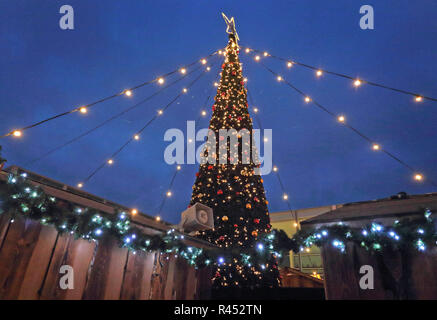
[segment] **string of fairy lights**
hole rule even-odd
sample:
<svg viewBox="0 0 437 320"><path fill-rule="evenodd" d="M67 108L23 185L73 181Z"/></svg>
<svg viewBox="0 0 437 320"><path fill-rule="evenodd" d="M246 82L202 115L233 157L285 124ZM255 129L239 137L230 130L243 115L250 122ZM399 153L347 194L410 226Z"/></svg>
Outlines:
<svg viewBox="0 0 437 320"><path fill-rule="evenodd" d="M296 66L300 66L315 72L316 77L320 77L324 75L324 74L328 74L347 79L352 81L354 87L359 87L365 84L400 93L412 96L415 102L422 102L426 100L437 102L437 98L435 98L418 93L413 92L410 90L405 90L389 86L371 81L363 79L358 77L354 77L340 72L331 71L300 62L294 59L288 59L271 54L267 51L263 51L247 47L243 47L239 46L248 54L253 53L257 54L254 57L255 61L260 61L264 57L269 57L280 61L285 63L286 67L289 69L296 65Z"/></svg>
<svg viewBox="0 0 437 320"><path fill-rule="evenodd" d="M24 127L12 130L0 136L0 138L4 138L10 136L17 138L20 138L26 130L36 127L53 120L78 112L82 114L87 114L91 108L97 105L120 96L132 97L134 91L138 89L154 83L161 85L165 84L165 79L170 76L177 73L186 74L188 69L189 68L198 63L205 65L207 64L207 59L217 54L219 52L215 51L208 55L204 58L192 62L153 79L134 86L130 88L124 89L121 91L87 104L76 107L69 110L52 116L43 120L34 123Z"/></svg>
<svg viewBox="0 0 437 320"><path fill-rule="evenodd" d="M149 101L163 92L167 89L180 82L193 73L199 70L202 66L199 66L188 72L184 68L181 72L181 77L175 80L164 86L152 94L143 99L131 106L127 108L105 120L96 126L86 131L63 143L53 148L41 155L29 161L25 166L29 166L54 153L75 142L106 125L112 121L137 108L141 106L145 103Z"/></svg>
<svg viewBox="0 0 437 320"><path fill-rule="evenodd" d="M131 142L140 140L141 133L152 123L158 118L163 115L166 110L188 92L188 91L205 73L211 70L211 66L206 66L203 72L199 75L185 87L181 91L181 92L174 97L170 102L161 109L158 110L156 114L139 129L134 135L129 137L120 147L113 152L109 158L94 169L87 177L77 184L77 188L82 188L86 182L87 182L96 174L103 168L108 165L110 166L114 164L114 160ZM203 59L201 63L206 65L207 61L206 59ZM161 83L165 83L163 77L161 82Z"/></svg>
<svg viewBox="0 0 437 320"><path fill-rule="evenodd" d="M420 172L403 160L396 156L391 152L384 148L383 148L381 144L370 138L358 129L347 123L345 114L336 114L307 94L287 80L281 75L270 68L260 60L262 59L260 55L254 55L254 61L259 63L262 66L276 78L277 82L281 82L285 84L303 97L305 103L310 104L310 103L334 118L338 123L346 127L370 144L373 151L378 152L382 152L409 170L413 173L413 179L418 182L421 182L425 180L424 174ZM437 188L437 183L428 178L427 177L426 181ZM255 50L246 48L245 52L249 54L256 51ZM270 57L270 53L264 52L263 57ZM355 83L356 87L362 84ZM322 73L318 73L319 77Z"/></svg>
<svg viewBox="0 0 437 320"><path fill-rule="evenodd" d="M290 201L289 196L284 185L279 173L279 169L278 166L274 165L272 169L272 170L275 175L277 179L282 192L282 198L286 203L289 211L291 215L295 219L294 226L298 228L298 219L297 212L293 212ZM253 112L253 116L257 122L258 125L261 131L263 130L263 126L259 117L258 114L260 110L259 107L255 107L254 99L253 98L251 92L246 84L247 88L248 96L250 104L253 106L252 110Z"/></svg>
<svg viewBox="0 0 437 320"><path fill-rule="evenodd" d="M189 88L203 76L206 72L211 70L207 59L217 54L225 56L225 50L217 50L204 58L194 61L161 76L87 104L50 117L27 126L13 130L1 136L0 138L11 136L17 138L22 137L24 131L41 125L52 120L77 112L85 115L94 106L119 96L131 97L134 90L155 83L162 86L168 77L179 72L182 77L170 83L159 90L130 107L109 118L93 128L88 130L32 160L30 164L34 163L51 154L80 139L126 113L136 108L196 71L203 66L207 68L172 100L154 116L139 130L123 144L106 160L95 169L81 182L76 185L81 189L95 174L108 165L113 165L115 157L133 141L140 139L141 133L183 95L188 92ZM338 123L343 125L369 143L372 150L382 152L408 169L413 172L413 178L418 182L426 180L435 187L437 184L418 171L357 129L346 122L346 118L344 114L337 115L295 86L278 73L274 71L263 63L261 59L269 57L286 63L285 67L289 69L296 65L315 71L316 77L320 77L324 74L329 74L353 81L353 86L358 87L366 84L404 94L413 96L415 102L423 102L424 100L437 101L435 98L405 90L399 89L348 75L315 67L292 59L288 59L273 55L267 52L240 46L247 54L253 54L255 61L260 63L265 69L275 76L278 82L282 82L302 96L305 103L311 103L334 118ZM275 164L273 171L277 178L282 192L282 199L286 202L291 214L295 217L295 226L298 227L298 219L296 214L291 208L289 198L279 173L279 168ZM167 198L172 196L171 188L178 173L182 168L179 164L173 174L155 220L160 220L160 214ZM257 113L260 109L253 107L253 115L262 130L262 125ZM200 67L188 71L188 69L200 62ZM134 216L139 211L133 208L131 212ZM201 110L201 116L206 116L206 110ZM214 82L214 86L218 86L218 82ZM206 99L205 106L211 96ZM250 90L248 93L251 100Z"/></svg>
<svg viewBox="0 0 437 320"><path fill-rule="evenodd" d="M167 199L173 195L173 193L172 189L175 179L177 175L180 171L182 166L178 165L177 164L176 170L173 174L166 192L165 193L161 202L156 218L159 219L163 208L165 204ZM203 117L207 115L206 109L205 109L211 97L212 97L212 93L210 93L205 100L205 101L201 107L201 109L199 115L197 116L196 123ZM216 82L220 74L220 70L215 77ZM184 144L184 154L186 154L186 150L187 146L188 145ZM192 143L194 141L188 141L188 143Z"/></svg>

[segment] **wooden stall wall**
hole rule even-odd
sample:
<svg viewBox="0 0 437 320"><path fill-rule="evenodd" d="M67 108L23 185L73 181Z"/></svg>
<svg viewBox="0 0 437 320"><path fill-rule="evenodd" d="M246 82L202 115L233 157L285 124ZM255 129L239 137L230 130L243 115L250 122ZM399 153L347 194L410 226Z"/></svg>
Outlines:
<svg viewBox="0 0 437 320"><path fill-rule="evenodd" d="M323 247L322 253L325 277L325 293L327 298L332 300L343 299L377 300L382 299L437 299L437 256L437 249L431 249L426 252L419 252L413 248L402 255L398 252L386 253L383 255L373 254L349 242L346 247L346 253L342 253L328 244ZM364 265L372 266L374 273L374 289L361 289L359 281L365 275L360 273L360 268Z"/></svg>
<svg viewBox="0 0 437 320"><path fill-rule="evenodd" d="M280 268L281 282L281 287L288 288L323 288L324 284L323 280L313 277L312 276L299 271L293 268L285 267Z"/></svg>
<svg viewBox="0 0 437 320"><path fill-rule="evenodd" d="M59 234L54 228L42 225L35 221L19 217L12 222L6 213L0 216L0 299L126 299L130 300L143 299L206 299L210 298L211 280L211 270L207 268L197 270L187 264L184 259L157 252L132 252L118 246L114 238L105 237L97 242L91 242L84 240L75 240L71 234ZM60 271L62 265L70 265L74 271L74 289L61 289L60 280L63 275Z"/></svg>

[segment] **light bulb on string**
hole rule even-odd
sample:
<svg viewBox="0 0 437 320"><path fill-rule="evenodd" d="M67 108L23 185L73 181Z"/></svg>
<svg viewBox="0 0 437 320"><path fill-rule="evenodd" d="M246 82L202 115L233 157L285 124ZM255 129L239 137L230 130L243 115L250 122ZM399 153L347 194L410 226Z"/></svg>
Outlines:
<svg viewBox="0 0 437 320"><path fill-rule="evenodd" d="M276 166L274 166L273 169L274 172L277 172L278 171L278 167Z"/></svg>
<svg viewBox="0 0 437 320"><path fill-rule="evenodd" d="M258 108L254 107L256 108L253 108L254 113L257 113L259 111Z"/></svg>
<svg viewBox="0 0 437 320"><path fill-rule="evenodd" d="M83 106L79 108L80 113L85 114L86 114L88 110L87 107Z"/></svg>
<svg viewBox="0 0 437 320"><path fill-rule="evenodd" d="M338 122L342 123L346 123L345 122L346 119L344 115L339 115L337 118Z"/></svg>
<svg viewBox="0 0 437 320"><path fill-rule="evenodd" d="M186 73L186 69L184 68L182 68L179 70L181 74L185 74Z"/></svg>
<svg viewBox="0 0 437 320"><path fill-rule="evenodd" d="M188 89L187 88L183 88L182 92L185 93L189 92L188 91Z"/></svg>
<svg viewBox="0 0 437 320"><path fill-rule="evenodd" d="M164 78L161 77L157 79L157 81L159 84L163 84L165 82Z"/></svg>
<svg viewBox="0 0 437 320"><path fill-rule="evenodd" d="M415 99L416 102L422 102L423 98L424 97L418 96L416 96Z"/></svg>
<svg viewBox="0 0 437 320"><path fill-rule="evenodd" d="M155 217L156 222L157 221L160 221L161 219L161 217L159 215Z"/></svg>
<svg viewBox="0 0 437 320"><path fill-rule="evenodd" d="M83 183L78 183L77 186L78 188L82 188L83 187Z"/></svg>
<svg viewBox="0 0 437 320"><path fill-rule="evenodd" d="M206 116L207 114L208 113L204 110L202 110L201 114L202 116Z"/></svg>
<svg viewBox="0 0 437 320"><path fill-rule="evenodd" d="M124 91L124 94L129 97L132 96L132 91L127 89L127 90Z"/></svg>
<svg viewBox="0 0 437 320"><path fill-rule="evenodd" d="M208 61L204 58L205 59L201 59L201 63L204 64L208 63L206 62Z"/></svg>
<svg viewBox="0 0 437 320"><path fill-rule="evenodd" d="M284 79L280 76L277 76L277 81L279 82L283 80Z"/></svg>
<svg viewBox="0 0 437 320"><path fill-rule="evenodd" d="M139 134L135 134L134 137L135 140L139 140L140 138Z"/></svg>
<svg viewBox="0 0 437 320"><path fill-rule="evenodd" d="M293 63L289 61L288 63L287 61L287 67L290 68L293 66Z"/></svg>
<svg viewBox="0 0 437 320"><path fill-rule="evenodd" d="M311 98L308 96L306 96L304 100L307 104L308 103L311 101Z"/></svg>
<svg viewBox="0 0 437 320"><path fill-rule="evenodd" d="M256 55L254 59L257 61L259 61L260 60L260 56L258 55Z"/></svg>
<svg viewBox="0 0 437 320"><path fill-rule="evenodd" d="M113 159L108 159L107 163L110 165L114 164L113 163Z"/></svg>
<svg viewBox="0 0 437 320"><path fill-rule="evenodd" d="M288 195L284 193L283 195L283 199L286 200L288 200Z"/></svg>
<svg viewBox="0 0 437 320"><path fill-rule="evenodd" d="M418 173L417 172L414 176L414 179L417 181L421 181L425 178L424 177L422 174Z"/></svg>
<svg viewBox="0 0 437 320"><path fill-rule="evenodd" d="M356 79L354 82L354 86L357 87L359 87L362 83L360 79Z"/></svg>
<svg viewBox="0 0 437 320"><path fill-rule="evenodd" d="M316 76L319 77L321 77L323 75L323 71L321 70L317 70L316 72Z"/></svg>
<svg viewBox="0 0 437 320"><path fill-rule="evenodd" d="M16 137L21 137L22 135L22 131L18 130L14 130L12 133L13 136Z"/></svg>
<svg viewBox="0 0 437 320"><path fill-rule="evenodd" d="M163 114L163 110L158 110L158 115L162 115Z"/></svg>
<svg viewBox="0 0 437 320"><path fill-rule="evenodd" d="M264 52L263 54L265 57L269 56L268 52Z"/></svg>
<svg viewBox="0 0 437 320"><path fill-rule="evenodd" d="M172 196L172 192L170 191L169 191L166 193L167 197L171 197Z"/></svg>
<svg viewBox="0 0 437 320"><path fill-rule="evenodd" d="M136 209L132 209L131 212L132 215L136 215L138 212L138 210Z"/></svg>
<svg viewBox="0 0 437 320"><path fill-rule="evenodd" d="M181 171L181 166L179 164L177 167L178 172L180 169Z"/></svg>
<svg viewBox="0 0 437 320"><path fill-rule="evenodd" d="M374 143L372 146L372 149L375 151L377 151L381 149L381 146L378 144Z"/></svg>

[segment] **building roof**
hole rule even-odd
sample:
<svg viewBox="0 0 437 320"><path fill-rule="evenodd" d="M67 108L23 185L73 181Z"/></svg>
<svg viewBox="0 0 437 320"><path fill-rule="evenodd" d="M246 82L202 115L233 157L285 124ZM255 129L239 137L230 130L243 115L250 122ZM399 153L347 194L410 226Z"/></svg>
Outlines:
<svg viewBox="0 0 437 320"><path fill-rule="evenodd" d="M404 193L399 193L399 194L391 197L377 200L351 203L345 204L341 207L318 216L306 220L301 223L303 225L309 225L313 224L334 222L350 220L360 220L371 219L376 217L380 218L418 214L422 214L426 208L432 211L437 211L437 193L433 193L416 195L408 195Z"/></svg>
<svg viewBox="0 0 437 320"><path fill-rule="evenodd" d="M312 217L317 216L337 208L342 205L328 205L330 206L325 206L308 208L304 208L292 210L275 212L269 212L270 220L272 223L284 221L295 221L296 215L299 220L303 219L307 219Z"/></svg>

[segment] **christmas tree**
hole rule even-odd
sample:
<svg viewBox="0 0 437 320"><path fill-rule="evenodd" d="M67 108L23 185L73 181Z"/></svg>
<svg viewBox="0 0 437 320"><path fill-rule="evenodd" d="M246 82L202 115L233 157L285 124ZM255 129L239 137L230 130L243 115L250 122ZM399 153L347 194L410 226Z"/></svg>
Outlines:
<svg viewBox="0 0 437 320"><path fill-rule="evenodd" d="M256 173L257 163L256 151L252 141L252 133L253 127L247 101L247 91L239 58L238 36L236 32L233 17L230 21L225 17L228 26L229 42L223 53L225 57L214 105L212 107L213 114L209 126L209 134L214 136L214 145L204 151L203 157L215 160L200 165L193 190L190 206L198 202L206 205L214 209L215 229L200 232L199 237L209 241L220 247L232 250L243 250L249 248L256 248L258 238L270 232L271 226L262 177ZM279 275L275 259L273 255L268 263L261 265L244 264L236 258L218 265L213 278L215 287L227 286L250 287L266 287L279 286ZM250 139L244 139L241 133L246 129L249 134ZM221 129L225 129L233 133L225 137Z"/></svg>

